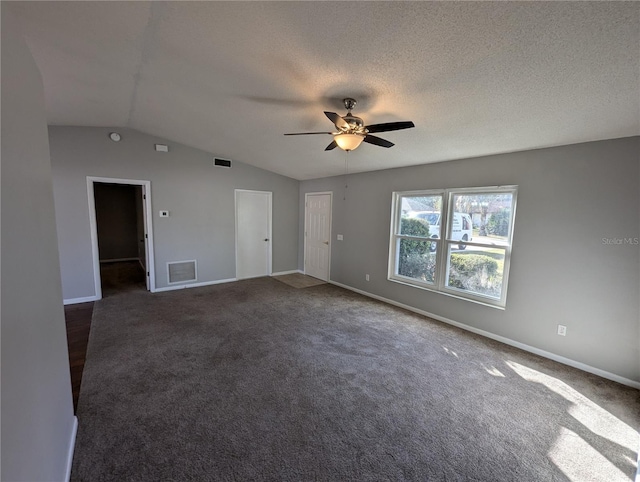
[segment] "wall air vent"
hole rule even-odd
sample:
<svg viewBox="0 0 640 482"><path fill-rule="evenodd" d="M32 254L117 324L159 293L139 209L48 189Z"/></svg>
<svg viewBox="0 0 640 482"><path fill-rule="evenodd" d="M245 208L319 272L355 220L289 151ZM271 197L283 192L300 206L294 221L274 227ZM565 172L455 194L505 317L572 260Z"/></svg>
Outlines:
<svg viewBox="0 0 640 482"><path fill-rule="evenodd" d="M218 158L214 158L214 164L216 167L231 168L231 160L227 160Z"/></svg>
<svg viewBox="0 0 640 482"><path fill-rule="evenodd" d="M168 283L171 284L197 281L197 275L196 260L187 260L189 261L171 262L167 263L168 277Z"/></svg>

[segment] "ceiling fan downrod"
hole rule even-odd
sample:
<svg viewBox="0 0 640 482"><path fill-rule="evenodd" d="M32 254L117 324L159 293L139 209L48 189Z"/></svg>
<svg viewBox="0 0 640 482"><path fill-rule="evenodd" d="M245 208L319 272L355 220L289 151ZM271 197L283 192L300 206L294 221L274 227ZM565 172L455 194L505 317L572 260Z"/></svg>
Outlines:
<svg viewBox="0 0 640 482"><path fill-rule="evenodd" d="M355 99L351 98L345 98L344 97L343 102L349 114L351 114L351 110L356 107L357 102Z"/></svg>

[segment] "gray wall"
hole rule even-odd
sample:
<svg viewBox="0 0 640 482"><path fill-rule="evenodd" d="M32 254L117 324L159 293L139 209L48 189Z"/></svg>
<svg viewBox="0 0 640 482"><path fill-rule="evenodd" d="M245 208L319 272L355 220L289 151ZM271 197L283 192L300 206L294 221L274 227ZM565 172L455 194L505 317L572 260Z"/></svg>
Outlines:
<svg viewBox="0 0 640 482"><path fill-rule="evenodd" d="M138 213L142 210L136 206L143 203L135 196L140 186L100 183L95 183L94 188L96 219L98 238L99 255L100 261L119 259L138 258Z"/></svg>
<svg viewBox="0 0 640 482"><path fill-rule="evenodd" d="M380 296L586 364L635 381L640 381L639 326L640 248L632 244L605 244L602 238L638 238L640 221L639 166L640 138L636 137L389 170L349 175L345 201L345 176L301 182L300 190L300 223L304 220L304 193L318 191L334 191L331 280ZM505 311L388 281L387 270L392 192L421 189L505 185L519 185L507 306ZM568 326L568 335L562 338L555 333L559 323ZM303 266L303 238L300 234L299 267ZM344 234L344 241L336 241L336 234ZM371 274L370 282L365 281L365 273Z"/></svg>
<svg viewBox="0 0 640 482"><path fill-rule="evenodd" d="M235 278L235 232L234 189L273 191L273 272L297 270L298 242L298 181L235 161L231 169L213 167L213 156L209 153L128 129L50 126L49 135L64 299L89 297L95 294L94 288L86 176L150 180L153 211L153 236L155 252L156 288L167 287L166 262L196 259L198 263L198 283ZM155 152L154 143L170 144L170 153ZM122 134L122 140L116 143L109 140L108 133L114 129ZM159 218L159 210L170 210L170 218Z"/></svg>
<svg viewBox="0 0 640 482"><path fill-rule="evenodd" d="M7 481L57 481L64 480L74 421L60 276L44 99L41 77L25 43L15 28L16 23L2 3L2 67L1 226L2 234L1 297L1 373L2 383L1 406L1 479Z"/></svg>

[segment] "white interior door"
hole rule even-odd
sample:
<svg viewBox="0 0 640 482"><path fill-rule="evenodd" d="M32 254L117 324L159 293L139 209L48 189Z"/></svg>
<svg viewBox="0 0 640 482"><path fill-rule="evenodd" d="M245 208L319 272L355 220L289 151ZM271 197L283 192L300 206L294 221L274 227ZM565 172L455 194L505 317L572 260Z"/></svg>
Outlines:
<svg viewBox="0 0 640 482"><path fill-rule="evenodd" d="M136 201L139 205L142 213L142 230L141 247L139 244L139 257L145 273L146 290L150 290L150 279L147 261L148 257L148 244L147 221L147 212L145 208L146 200L146 185L141 185L141 198Z"/></svg>
<svg viewBox="0 0 640 482"><path fill-rule="evenodd" d="M236 277L240 279L266 276L271 273L271 229L272 193L268 192L241 190L235 190L236 210Z"/></svg>
<svg viewBox="0 0 640 482"><path fill-rule="evenodd" d="M331 231L331 215L332 193L307 193L305 196L305 274L325 281L329 280L330 251Z"/></svg>

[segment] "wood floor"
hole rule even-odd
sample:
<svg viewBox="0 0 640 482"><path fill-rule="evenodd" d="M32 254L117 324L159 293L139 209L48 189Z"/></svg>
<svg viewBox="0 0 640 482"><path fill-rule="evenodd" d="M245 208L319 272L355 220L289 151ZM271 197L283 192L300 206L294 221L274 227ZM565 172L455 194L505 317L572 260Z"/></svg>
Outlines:
<svg viewBox="0 0 640 482"><path fill-rule="evenodd" d="M93 310L93 302L65 306L65 315L72 387L73 394L74 412L77 412L77 407L82 377L83 368L85 363L87 346Z"/></svg>

